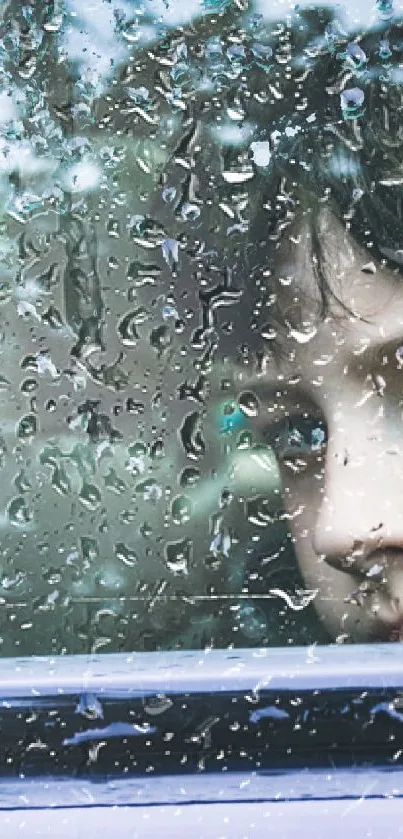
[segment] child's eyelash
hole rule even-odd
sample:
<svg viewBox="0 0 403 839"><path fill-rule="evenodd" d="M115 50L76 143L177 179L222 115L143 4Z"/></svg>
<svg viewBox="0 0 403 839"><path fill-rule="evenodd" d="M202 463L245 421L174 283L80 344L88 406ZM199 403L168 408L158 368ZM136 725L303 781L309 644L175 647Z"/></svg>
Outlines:
<svg viewBox="0 0 403 839"><path fill-rule="evenodd" d="M281 457L291 457L305 454L322 453L327 446L327 430L324 421L317 417L305 415L290 417L286 417L271 424L266 430L264 435L266 443Z"/></svg>

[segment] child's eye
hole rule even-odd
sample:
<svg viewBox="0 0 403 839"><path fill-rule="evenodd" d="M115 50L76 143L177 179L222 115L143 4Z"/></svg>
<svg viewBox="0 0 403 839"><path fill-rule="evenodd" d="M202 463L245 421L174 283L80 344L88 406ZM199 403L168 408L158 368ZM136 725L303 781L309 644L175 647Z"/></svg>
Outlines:
<svg viewBox="0 0 403 839"><path fill-rule="evenodd" d="M265 433L265 440L275 451L279 457L288 459L302 455L317 454L322 454L325 450L327 443L327 429L323 420L313 416L302 416L298 417L287 417L272 424Z"/></svg>

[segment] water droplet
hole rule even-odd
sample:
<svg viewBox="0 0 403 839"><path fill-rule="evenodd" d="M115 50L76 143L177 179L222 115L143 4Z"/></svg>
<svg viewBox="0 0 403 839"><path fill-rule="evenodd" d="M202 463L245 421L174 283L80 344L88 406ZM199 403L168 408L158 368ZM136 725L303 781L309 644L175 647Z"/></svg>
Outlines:
<svg viewBox="0 0 403 839"><path fill-rule="evenodd" d="M180 319L178 319L175 323L174 325L175 333L179 335L179 334L183 334L185 330L185 324L184 320Z"/></svg>
<svg viewBox="0 0 403 839"><path fill-rule="evenodd" d="M40 453L39 460L42 465L46 465L52 468L56 467L58 463L58 459L62 456L62 452L58 447L54 446L46 446Z"/></svg>
<svg viewBox="0 0 403 839"><path fill-rule="evenodd" d="M381 39L379 42L379 56L382 61L386 61L392 56L392 52L390 48L390 43L388 39Z"/></svg>
<svg viewBox="0 0 403 839"><path fill-rule="evenodd" d="M27 355L21 360L20 365L21 369L27 370L30 372L37 373L38 371L36 360L36 357L32 355Z"/></svg>
<svg viewBox="0 0 403 839"><path fill-rule="evenodd" d="M26 395L28 395L32 393L38 388L38 381L32 378L29 378L24 380L21 385L21 392L25 394Z"/></svg>
<svg viewBox="0 0 403 839"><path fill-rule="evenodd" d="M246 502L246 513L247 521L255 526L264 528L272 524L276 519L268 499L260 496L255 498L249 499Z"/></svg>
<svg viewBox="0 0 403 839"><path fill-rule="evenodd" d="M179 242L176 240L168 238L163 241L162 246L162 251L163 257L166 263L167 263L173 274L176 273L179 263Z"/></svg>
<svg viewBox="0 0 403 839"><path fill-rule="evenodd" d="M119 515L119 521L120 521L124 524L131 524L136 520L137 514L134 510L122 510L122 511Z"/></svg>
<svg viewBox="0 0 403 839"><path fill-rule="evenodd" d="M199 412L192 412L187 415L183 421L182 425L179 430L179 436L186 455L193 460L197 460L201 458L205 451L205 443L202 436L201 427L201 420Z"/></svg>
<svg viewBox="0 0 403 839"><path fill-rule="evenodd" d="M134 567L137 562L137 556L134 550L125 545L123 542L115 543L114 550L115 554L118 559L123 562L123 564L129 567Z"/></svg>
<svg viewBox="0 0 403 839"><path fill-rule="evenodd" d="M232 400L224 403L222 407L218 430L220 434L232 434L234 430L243 425L245 420L245 412L241 410L237 402Z"/></svg>
<svg viewBox="0 0 403 839"><path fill-rule="evenodd" d="M118 220L114 219L110 219L107 224L107 231L109 236L115 238L119 238L120 234L120 226Z"/></svg>
<svg viewBox="0 0 403 839"><path fill-rule="evenodd" d="M150 338L150 342L151 346L157 350L160 355L170 346L172 340L170 332L168 325L165 324L158 327L151 332Z"/></svg>
<svg viewBox="0 0 403 839"><path fill-rule="evenodd" d="M179 525L183 525L191 518L192 508L190 500L184 496L177 496L172 503L171 512L172 518L175 524Z"/></svg>
<svg viewBox="0 0 403 839"><path fill-rule="evenodd" d="M92 537L81 537L81 549L84 561L91 562L99 557L99 547L97 541Z"/></svg>
<svg viewBox="0 0 403 839"><path fill-rule="evenodd" d="M27 492L31 488L31 484L24 471L20 471L14 480L15 487L20 494Z"/></svg>
<svg viewBox="0 0 403 839"><path fill-rule="evenodd" d="M43 578L46 583L52 587L61 583L62 579L62 574L60 569L49 567L51 568L47 568L43 574Z"/></svg>
<svg viewBox="0 0 403 839"><path fill-rule="evenodd" d="M15 526L20 527L25 525L32 521L33 515L31 511L27 507L25 499L21 496L19 496L10 501L7 507L7 513L10 523Z"/></svg>
<svg viewBox="0 0 403 839"><path fill-rule="evenodd" d="M28 53L24 51L20 62L18 68L18 72L21 78L25 80L29 80L34 76L37 66L37 59L35 53Z"/></svg>
<svg viewBox="0 0 403 839"><path fill-rule="evenodd" d="M272 153L270 147L270 143L267 141L251 142L251 149L253 153L253 159L256 166L263 167L267 167L271 161Z"/></svg>
<svg viewBox="0 0 403 839"><path fill-rule="evenodd" d="M153 443L150 449L150 456L152 460L160 459L160 458L164 457L165 452L164 441L160 438Z"/></svg>
<svg viewBox="0 0 403 839"><path fill-rule="evenodd" d="M222 491L219 504L221 510L222 509L227 509L232 502L234 497L233 493L228 489L226 488Z"/></svg>
<svg viewBox="0 0 403 839"><path fill-rule="evenodd" d="M22 417L18 424L17 429L17 436L22 439L27 439L33 436L37 433L37 417L33 414L29 414Z"/></svg>
<svg viewBox="0 0 403 839"><path fill-rule="evenodd" d="M161 274L161 269L158 265L138 262L140 261L133 261L129 267L127 275L128 280L134 283L135 288L139 288L148 285L155 285L156 280Z"/></svg>
<svg viewBox="0 0 403 839"><path fill-rule="evenodd" d="M179 316L176 306L168 303L163 306L162 313L162 317L164 321L172 319L177 320Z"/></svg>
<svg viewBox="0 0 403 839"><path fill-rule="evenodd" d="M162 192L162 196L163 200L167 203L172 203L177 195L177 191L175 187L165 187Z"/></svg>
<svg viewBox="0 0 403 839"><path fill-rule="evenodd" d="M139 338L136 328L136 323L135 312L129 312L120 321L117 326L118 333L123 343L128 346L135 346Z"/></svg>
<svg viewBox="0 0 403 839"><path fill-rule="evenodd" d="M196 486L199 482L201 478L201 475L199 470L193 467L186 467L182 472L180 478L180 486L184 488ZM403 356L402 358L402 365L403 363Z"/></svg>
<svg viewBox="0 0 403 839"><path fill-rule="evenodd" d="M119 478L114 468L110 468L109 472L104 478L105 487L116 494L120 495L125 492L127 488L123 480Z"/></svg>
<svg viewBox="0 0 403 839"><path fill-rule="evenodd" d="M221 555L228 558L231 545L231 537L227 529L220 526L219 527L218 532L214 536L210 544L210 550L214 557Z"/></svg>
<svg viewBox="0 0 403 839"><path fill-rule="evenodd" d="M253 392L245 391L239 397L238 401L238 405L240 410L245 416L250 417L256 417L259 412L259 401L256 396Z"/></svg>
<svg viewBox="0 0 403 839"><path fill-rule="evenodd" d="M11 286L9 282L2 280L4 281L0 281L0 305L4 304L9 302L12 296L12 290Z"/></svg>
<svg viewBox="0 0 403 839"><path fill-rule="evenodd" d="M174 703L170 698L160 694L156 696L148 697L145 702L144 707L145 712L153 716L157 716L164 713L172 707Z"/></svg>
<svg viewBox="0 0 403 839"><path fill-rule="evenodd" d="M375 263L371 261L363 265L361 269L362 272L373 275L377 271Z"/></svg>
<svg viewBox="0 0 403 839"><path fill-rule="evenodd" d="M341 30L341 26L340 22L336 20L337 21L333 21L326 25L325 32L325 38L328 44L329 52L334 54L335 50L335 46L336 42L342 40L346 37L345 33Z"/></svg>
<svg viewBox="0 0 403 839"><path fill-rule="evenodd" d="M318 427L311 430L311 449L314 451L319 451L325 443L326 435L324 429Z"/></svg>
<svg viewBox="0 0 403 839"><path fill-rule="evenodd" d="M96 510L101 502L101 495L100 491L97 486L88 482L84 482L82 486L81 490L79 494L79 498L82 504L86 507L91 510Z"/></svg>
<svg viewBox="0 0 403 839"><path fill-rule="evenodd" d="M393 0L376 0L376 4L378 9L380 19L384 21L390 20L393 15L394 11L393 6Z"/></svg>
<svg viewBox="0 0 403 839"><path fill-rule="evenodd" d="M256 42L251 45L251 51L253 55L255 60L255 64L266 72L268 72L271 66L271 59L273 55L273 51L271 47L267 45L260 43Z"/></svg>
<svg viewBox="0 0 403 839"><path fill-rule="evenodd" d="M128 453L130 457L138 457L145 456L147 452L147 448L144 442L138 441L138 442L131 444L128 449Z"/></svg>
<svg viewBox="0 0 403 839"><path fill-rule="evenodd" d="M54 468L52 476L51 483L54 490L59 494L63 496L67 496L71 491L71 483L69 478L65 470L59 465Z"/></svg>
<svg viewBox="0 0 403 839"><path fill-rule="evenodd" d="M372 377L373 382L375 389L379 396L383 397L386 386L386 382L384 378L384 377L379 374L373 374Z"/></svg>
<svg viewBox="0 0 403 839"><path fill-rule="evenodd" d="M252 433L248 431L243 431L239 436L237 442L237 448L241 450L248 449L252 447L253 442L253 438Z"/></svg>
<svg viewBox="0 0 403 839"><path fill-rule="evenodd" d="M227 183L232 184L237 184L244 183L250 180L254 177L254 171L251 165L249 167L245 167L242 171L228 170L222 172L222 177Z"/></svg>
<svg viewBox="0 0 403 839"><path fill-rule="evenodd" d="M145 501L151 501L155 503L159 501L162 496L162 489L152 478L141 483L136 486L136 492L142 495Z"/></svg>
<svg viewBox="0 0 403 839"><path fill-rule="evenodd" d="M185 201L181 207L181 216L184 221L195 221L200 215L201 211L199 207L195 204L190 203Z"/></svg>
<svg viewBox="0 0 403 839"><path fill-rule="evenodd" d="M136 415L140 415L144 414L145 410L145 403L134 400L132 397L128 397L126 404L126 409L129 414Z"/></svg>
<svg viewBox="0 0 403 839"><path fill-rule="evenodd" d="M268 625L266 617L263 611L253 603L247 601L241 603L236 614L236 622L245 638L254 643L260 643L267 634L268 629Z"/></svg>
<svg viewBox="0 0 403 839"><path fill-rule="evenodd" d="M317 333L317 328L311 326L304 330L299 330L291 328L289 330L289 337L294 339L298 343L302 344L307 343L315 337Z"/></svg>
<svg viewBox="0 0 403 839"><path fill-rule="evenodd" d="M37 368L39 375L43 376L49 373L52 378L56 378L60 375L50 356L49 350L43 350L38 353L36 357Z"/></svg>
<svg viewBox="0 0 403 839"><path fill-rule="evenodd" d="M153 531L151 525L147 522L143 522L139 529L139 533L145 538L147 538L151 536Z"/></svg>
<svg viewBox="0 0 403 839"><path fill-rule="evenodd" d="M27 573L17 570L16 569L14 577L10 577L9 575L5 574L0 578L0 587L5 591L12 591L22 586L22 585L27 579Z"/></svg>
<svg viewBox="0 0 403 839"><path fill-rule="evenodd" d="M345 119L355 119L363 115L365 108L364 104L365 96L364 91L359 88L351 88L347 89L344 89L340 95L341 108Z"/></svg>
<svg viewBox="0 0 403 839"><path fill-rule="evenodd" d="M63 14L54 14L45 22L43 27L45 31L50 32L59 32L62 26L63 20Z"/></svg>
<svg viewBox="0 0 403 839"><path fill-rule="evenodd" d="M340 54L340 56L346 59L347 64L356 70L360 70L364 67L368 60L366 54L362 49L357 42L353 41L348 44L345 52Z"/></svg>
<svg viewBox="0 0 403 839"><path fill-rule="evenodd" d="M177 542L167 543L165 547L165 555L166 565L169 571L176 575L187 575L192 554L193 544L190 540L185 539Z"/></svg>

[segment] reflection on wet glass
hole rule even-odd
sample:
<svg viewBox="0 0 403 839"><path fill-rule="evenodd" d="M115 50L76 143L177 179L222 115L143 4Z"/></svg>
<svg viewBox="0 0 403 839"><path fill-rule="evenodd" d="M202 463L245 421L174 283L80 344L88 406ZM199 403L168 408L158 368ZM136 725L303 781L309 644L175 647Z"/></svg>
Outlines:
<svg viewBox="0 0 403 839"><path fill-rule="evenodd" d="M318 588L299 566L293 549L311 536L293 492L292 480L323 482L323 459L332 437L319 409L310 415L291 393L294 411L281 402L280 390L264 390L274 363L297 364L301 352L313 352L312 390L321 390L344 339L314 351L328 307L317 235L308 258L324 283L305 311L297 280L304 270L304 238L293 226L299 208L314 218L309 183L315 137L326 166L316 180L315 206L324 206L334 188L342 217L371 251L374 222L364 176L354 155L363 145L363 133L371 104L371 79L384 83L399 48L392 36L393 3L376 2L377 31L360 43L329 10L296 10L285 19L269 22L250 4L207 3L188 27L170 28L145 7L98 2L105 28L105 59L90 57L103 52L102 37L84 13L67 1L22 5L12 0L1 8L0 64L4 81L0 101L0 307L1 495L0 654L50 653L323 643L333 636L356 641L353 629L336 632L314 614ZM397 158L386 136L390 156L379 199L394 217L401 215ZM366 282L378 276L389 258L399 266L399 242L393 232L359 269ZM366 371L372 388L388 421L390 379L382 368ZM375 134L399 131L384 94L377 89ZM103 715L95 696L83 695L76 712L93 720ZM320 65L330 73L321 90L307 84ZM398 373L403 363L403 348L395 344L393 365ZM280 372L279 389L298 371ZM165 709L163 697L147 713L156 715ZM351 453L343 451L341 462L351 463Z"/></svg>

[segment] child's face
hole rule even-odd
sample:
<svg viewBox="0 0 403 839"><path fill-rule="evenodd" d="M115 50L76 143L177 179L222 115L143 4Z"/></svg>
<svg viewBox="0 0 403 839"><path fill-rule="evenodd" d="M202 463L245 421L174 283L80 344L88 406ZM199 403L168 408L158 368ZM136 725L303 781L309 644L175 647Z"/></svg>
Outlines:
<svg viewBox="0 0 403 839"><path fill-rule="evenodd" d="M335 304L327 320L319 324L312 338L303 342L298 334L288 337L286 352L290 360L269 366L264 375L248 385L260 398L261 406L257 422L268 443L277 447L282 478L285 504L300 566L307 587L319 590L314 602L327 627L335 638L345 636L354 641L400 638L399 628L403 625L403 349L400 363L398 350L403 344L403 277L378 264L374 274L361 269L372 260L369 255L352 242L335 219L322 234L327 256L327 274L331 287L348 307L367 321L351 317ZM315 286L309 260L302 257L303 239L292 259L286 242L279 253L279 271L282 259L290 266L294 258L295 272L291 287L312 290ZM307 324L313 306L312 301L302 314Z"/></svg>

